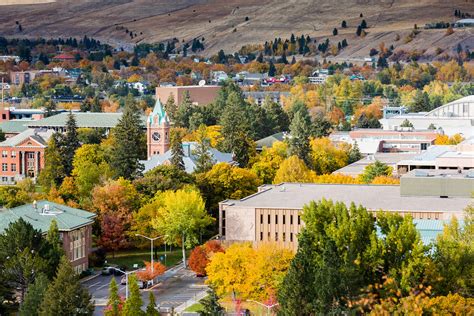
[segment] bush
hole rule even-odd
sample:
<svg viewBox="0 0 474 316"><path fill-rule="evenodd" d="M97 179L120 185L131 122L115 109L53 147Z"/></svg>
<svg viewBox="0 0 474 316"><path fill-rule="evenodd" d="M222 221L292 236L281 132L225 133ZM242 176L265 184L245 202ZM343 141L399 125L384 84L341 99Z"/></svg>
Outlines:
<svg viewBox="0 0 474 316"><path fill-rule="evenodd" d="M106 257L106 252L104 249L100 248L91 253L90 255L89 253L89 266L92 267L100 267L104 266Z"/></svg>

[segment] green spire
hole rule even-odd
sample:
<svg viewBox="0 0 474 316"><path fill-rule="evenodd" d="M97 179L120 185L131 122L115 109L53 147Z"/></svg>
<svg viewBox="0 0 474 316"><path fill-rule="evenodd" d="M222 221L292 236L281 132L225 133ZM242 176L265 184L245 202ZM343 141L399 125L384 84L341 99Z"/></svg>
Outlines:
<svg viewBox="0 0 474 316"><path fill-rule="evenodd" d="M169 118L166 112L159 99L160 98L157 98L153 111L149 116L148 119L150 124L156 123L160 125L163 124L169 124Z"/></svg>

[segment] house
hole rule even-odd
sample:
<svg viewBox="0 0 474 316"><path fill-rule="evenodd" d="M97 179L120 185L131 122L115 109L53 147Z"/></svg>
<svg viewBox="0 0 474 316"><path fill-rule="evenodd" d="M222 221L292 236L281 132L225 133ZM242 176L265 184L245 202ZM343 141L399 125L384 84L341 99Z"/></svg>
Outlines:
<svg viewBox="0 0 474 316"><path fill-rule="evenodd" d="M289 92L271 91L246 91L242 93L246 99L251 100L257 105L261 106L265 101L267 97L268 98L273 102L283 105L283 98L281 97L287 97L291 94Z"/></svg>
<svg viewBox="0 0 474 316"><path fill-rule="evenodd" d="M34 229L39 230L44 235L46 235L53 220L56 220L65 253L77 273L80 273L88 268L88 257L91 252L92 246L92 227L96 214L44 200L8 209L0 209L0 235L7 228L9 224L16 221L21 218L32 225Z"/></svg>
<svg viewBox="0 0 474 316"><path fill-rule="evenodd" d="M314 84L324 84L329 77L330 77L329 72L327 69L322 69L314 71L310 77L308 77L309 83Z"/></svg>
<svg viewBox="0 0 474 316"><path fill-rule="evenodd" d="M182 146L184 154L183 160L186 172L192 173L196 170L197 164L197 158L194 152L197 146L197 142L183 142ZM172 155L171 150L167 150L165 153L161 154L152 155L147 161L142 161L145 167L144 172L146 172L160 165L169 165ZM214 164L223 162L231 164L235 164L232 153L225 153L221 152L214 148L210 148L209 153L213 160Z"/></svg>
<svg viewBox="0 0 474 316"><path fill-rule="evenodd" d="M258 73L251 73L247 71L244 71L237 73L233 80L235 81L241 85L246 86L252 86L257 85L261 83L266 79L268 78L268 76L265 72L264 74Z"/></svg>
<svg viewBox="0 0 474 316"><path fill-rule="evenodd" d="M60 53L52 58L52 61L59 62L75 61L75 57L72 55L68 53Z"/></svg>
<svg viewBox="0 0 474 316"><path fill-rule="evenodd" d="M462 19L455 22L455 26L458 27L474 27L474 18L464 18L466 19Z"/></svg>
<svg viewBox="0 0 474 316"><path fill-rule="evenodd" d="M297 238L298 234L304 226L301 216L302 208L312 201L318 201L324 198L336 202L342 202L348 205L352 203L364 206L370 212L376 215L379 210L412 216L416 225L422 222L420 233L423 240L428 243L442 231L443 224L455 216L459 219L464 219L464 209L472 202L470 196L445 196L446 191L442 189L443 185L431 188L435 191L429 197L424 193L425 187L424 183L413 185L402 182L401 186L387 185L357 185L335 184L283 183L276 185L264 185L258 188L258 192L239 200L226 200L219 203L219 234L225 242L250 242L256 244L267 242L276 242L282 246L296 251L298 246ZM411 195L402 194L404 185L410 185ZM430 226L436 226L438 230L434 233L425 230ZM474 178L466 180L472 185Z"/></svg>
<svg viewBox="0 0 474 316"><path fill-rule="evenodd" d="M211 72L211 78L212 83L217 84L218 84L225 81L229 78L226 72L222 71L215 71Z"/></svg>

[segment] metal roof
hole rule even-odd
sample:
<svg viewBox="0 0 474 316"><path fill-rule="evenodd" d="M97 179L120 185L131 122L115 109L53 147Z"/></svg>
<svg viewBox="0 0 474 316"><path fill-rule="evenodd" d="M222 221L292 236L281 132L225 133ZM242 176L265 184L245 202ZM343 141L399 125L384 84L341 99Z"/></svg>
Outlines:
<svg viewBox="0 0 474 316"><path fill-rule="evenodd" d="M79 112L74 112L73 115L75 116L76 122L78 128L114 128L118 123L123 114L121 113L101 113ZM69 113L61 113L56 115L32 122L27 125L30 127L65 127L66 125ZM145 116L141 117L144 125L145 120Z"/></svg>
<svg viewBox="0 0 474 316"><path fill-rule="evenodd" d="M31 224L35 229L39 230L43 233L47 232L53 219L57 221L59 231L70 231L92 223L97 214L74 208L48 201L44 200L37 202L35 209L32 203L13 208L0 211L0 234L7 228L9 224L16 221L21 218ZM49 207L49 211L45 210Z"/></svg>
<svg viewBox="0 0 474 316"><path fill-rule="evenodd" d="M28 124L34 121L32 120L9 120L11 121L6 121L0 122L0 130L1 130L5 133L20 133L28 129L27 124Z"/></svg>

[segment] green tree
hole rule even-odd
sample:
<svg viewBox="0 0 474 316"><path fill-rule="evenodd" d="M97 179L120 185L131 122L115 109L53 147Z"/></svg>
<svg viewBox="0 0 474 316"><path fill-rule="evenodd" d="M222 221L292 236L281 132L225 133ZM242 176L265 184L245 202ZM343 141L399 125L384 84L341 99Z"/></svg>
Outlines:
<svg viewBox="0 0 474 316"><path fill-rule="evenodd" d="M175 124L178 128L179 127L189 128L189 123L191 116L193 113L193 105L188 91L183 92L183 99L178 108L176 112L175 119Z"/></svg>
<svg viewBox="0 0 474 316"><path fill-rule="evenodd" d="M133 274L128 275L129 289L129 296L124 305L122 316L141 316L145 314L141 309L143 302L140 294L137 277Z"/></svg>
<svg viewBox="0 0 474 316"><path fill-rule="evenodd" d="M359 159L363 158L356 140L354 143L354 144L349 151L348 156L348 164L351 164L355 162L361 160Z"/></svg>
<svg viewBox="0 0 474 316"><path fill-rule="evenodd" d="M412 123L407 119L405 119L400 125L400 127L407 127L412 128L414 127Z"/></svg>
<svg viewBox="0 0 474 316"><path fill-rule="evenodd" d="M57 222L54 218L50 224L50 226L46 236L46 240L50 245L48 256L47 254L48 265L54 269L50 273L51 275L56 273L55 268L58 267L62 256L65 255L63 247L63 243L61 240L58 226Z"/></svg>
<svg viewBox="0 0 474 316"><path fill-rule="evenodd" d="M177 130L172 130L171 133L170 137L171 147L171 156L170 163L177 168L181 170L185 170L185 167L183 159L184 157L184 153L181 133Z"/></svg>
<svg viewBox="0 0 474 316"><path fill-rule="evenodd" d="M175 122L177 114L177 110L178 110L176 105L174 95L172 94L170 94L165 104L165 110L172 122Z"/></svg>
<svg viewBox="0 0 474 316"><path fill-rule="evenodd" d="M159 192L153 202L156 206L158 210L158 215L153 219L152 223L156 230L163 233L167 244L182 245L183 264L186 266L186 257L185 248L189 249L198 243L198 235L205 230L209 225L213 223L214 219L207 214L204 202L198 190L191 188L186 188L182 190Z"/></svg>
<svg viewBox="0 0 474 316"><path fill-rule="evenodd" d="M196 132L196 137L197 145L194 151L193 149L193 154L196 158L196 168L195 173L207 172L211 169L215 162L212 155L210 151L211 147L210 144L210 140L207 136L207 130L205 125L201 125Z"/></svg>
<svg viewBox="0 0 474 316"><path fill-rule="evenodd" d="M141 175L144 166L139 162L143 155L143 148L142 148L144 141L142 129L142 123L139 111L133 98L133 96L129 95L126 100L125 108L122 116L114 130L115 142L111 159L111 166L115 171L117 177L123 177L126 179L133 179Z"/></svg>
<svg viewBox="0 0 474 316"><path fill-rule="evenodd" d="M295 155L309 165L310 161L309 155L310 151L310 147L309 140L311 126L309 116L306 109L306 111L298 111L294 116L291 123L290 128L290 134L291 136L288 141L289 143L289 148L291 155Z"/></svg>
<svg viewBox="0 0 474 316"><path fill-rule="evenodd" d="M60 137L59 148L59 152L61 156L62 165L66 176L70 176L73 168L73 160L76 150L80 147L80 143L78 137L78 133L77 126L74 114L70 111L66 124L66 132Z"/></svg>
<svg viewBox="0 0 474 316"><path fill-rule="evenodd" d="M391 176L392 174L392 168L385 164L377 160L373 163L368 165L364 168L364 172L360 175L359 176L360 180L365 183L371 183L373 179L379 176Z"/></svg>
<svg viewBox="0 0 474 316"><path fill-rule="evenodd" d="M152 290L151 292L150 290L149 299L149 303L147 306L146 311L146 315L149 316L159 316L160 314L157 310L156 308L155 297Z"/></svg>
<svg viewBox="0 0 474 316"><path fill-rule="evenodd" d="M122 302L118 292L118 287L114 277L113 279L112 277L109 287L109 296L107 304L107 308L105 312L104 311L104 315L109 316L119 316L121 311L121 306Z"/></svg>
<svg viewBox="0 0 474 316"><path fill-rule="evenodd" d="M6 141L5 140L6 138L4 132L3 133L2 129L0 129L0 142Z"/></svg>
<svg viewBox="0 0 474 316"><path fill-rule="evenodd" d="M20 307L19 314L21 316L35 316L39 315L39 309L43 300L44 296L49 284L49 281L46 275L42 274L39 274L32 285L30 285L26 293L25 298L23 303Z"/></svg>
<svg viewBox="0 0 474 316"><path fill-rule="evenodd" d="M201 311L198 313L202 316L216 316L223 315L224 313L224 308L220 305L219 300L219 298L216 293L212 288L210 288L207 293L208 295L204 298L199 301L199 302L203 307Z"/></svg>
<svg viewBox="0 0 474 316"><path fill-rule="evenodd" d="M60 134L56 133L51 137L45 150L45 167L41 171L39 177L39 182L42 186L45 191L48 193L52 186L58 187L66 176L62 162L62 158L60 153L58 144L59 142Z"/></svg>
<svg viewBox="0 0 474 316"><path fill-rule="evenodd" d="M74 271L71 265L66 257L63 256L56 276L53 281L49 286L44 296L44 299L40 307L39 315L44 316L69 315L92 315L95 307L91 301L91 297L87 290L82 287L79 281L79 277Z"/></svg>
<svg viewBox="0 0 474 316"><path fill-rule="evenodd" d="M276 68L272 60L270 60L269 65L268 76L270 77L274 77L276 74Z"/></svg>
<svg viewBox="0 0 474 316"><path fill-rule="evenodd" d="M102 108L100 102L100 100L98 96L95 96L92 101L91 110L91 112L102 112Z"/></svg>
<svg viewBox="0 0 474 316"><path fill-rule="evenodd" d="M266 117L265 125L266 124L269 131L269 135L265 135L264 137L279 132L288 131L289 127L289 119L287 113L283 109L281 105L275 102L273 102L269 96L267 96L262 106L265 111Z"/></svg>

